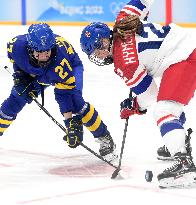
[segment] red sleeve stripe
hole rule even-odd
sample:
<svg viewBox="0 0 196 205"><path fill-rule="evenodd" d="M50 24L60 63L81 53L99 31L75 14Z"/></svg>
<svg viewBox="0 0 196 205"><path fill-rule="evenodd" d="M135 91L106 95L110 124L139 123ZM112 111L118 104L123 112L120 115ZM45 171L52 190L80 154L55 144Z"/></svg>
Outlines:
<svg viewBox="0 0 196 205"><path fill-rule="evenodd" d="M141 13L134 9L126 6L122 9L125 10L126 10L130 11L139 16L141 16Z"/></svg>
<svg viewBox="0 0 196 205"><path fill-rule="evenodd" d="M137 83L146 72L146 70L143 70L137 77L134 81L130 82L127 83L127 86L133 87L133 85Z"/></svg>

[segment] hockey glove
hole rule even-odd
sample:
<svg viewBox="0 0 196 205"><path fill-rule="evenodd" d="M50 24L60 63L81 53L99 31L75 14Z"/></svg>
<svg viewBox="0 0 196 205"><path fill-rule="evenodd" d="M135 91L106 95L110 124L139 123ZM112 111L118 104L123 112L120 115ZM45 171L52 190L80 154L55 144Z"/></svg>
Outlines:
<svg viewBox="0 0 196 205"><path fill-rule="evenodd" d="M141 29L142 23L139 18L139 16L135 15L129 15L125 17L119 21L116 21L116 22L113 28L113 34L114 36L118 36L123 39L125 39L128 35L129 37L131 33L139 33L140 29Z"/></svg>
<svg viewBox="0 0 196 205"><path fill-rule="evenodd" d="M120 115L121 119L126 119L130 116L136 114L141 115L146 113L148 111L146 110L140 111L139 108L138 101L137 103L137 98L135 97L131 98L129 98L125 99L122 103L121 101L120 108Z"/></svg>
<svg viewBox="0 0 196 205"><path fill-rule="evenodd" d="M41 93L45 91L44 90L47 86L48 88L48 85L44 85L40 84L37 80L34 80L32 83L32 90L28 93L31 98L37 98L40 93L43 94ZM43 95L42 98L44 97Z"/></svg>
<svg viewBox="0 0 196 205"><path fill-rule="evenodd" d="M34 78L27 73L21 70L16 71L13 75L14 87L16 91L19 95L21 95L27 91L27 90L30 86Z"/></svg>
<svg viewBox="0 0 196 205"><path fill-rule="evenodd" d="M13 75L14 85L14 89L18 95L22 97L27 103L31 103L32 101L32 95L37 98L38 94L37 90L35 90L35 87L33 82L35 78L30 75L27 73L21 70L17 70Z"/></svg>
<svg viewBox="0 0 196 205"><path fill-rule="evenodd" d="M67 145L71 148L75 148L81 144L79 143L83 141L83 126L80 116L75 116L72 118L68 119L64 121L65 123L66 129L67 127L67 132L66 136L64 136L63 140L64 140L69 144Z"/></svg>

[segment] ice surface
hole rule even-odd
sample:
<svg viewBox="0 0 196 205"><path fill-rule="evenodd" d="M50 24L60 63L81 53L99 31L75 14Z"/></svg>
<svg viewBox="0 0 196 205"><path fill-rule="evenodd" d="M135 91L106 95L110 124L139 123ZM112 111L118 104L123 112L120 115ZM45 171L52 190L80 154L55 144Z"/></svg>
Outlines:
<svg viewBox="0 0 196 205"><path fill-rule="evenodd" d="M70 149L63 140L63 132L39 109L35 103L26 106L23 111L19 114L17 119L0 139L0 204L5 205L16 205L20 204L35 205L76 205L83 204L87 205L96 204L149 204L153 205L172 204L189 204L191 205L196 203L196 187L181 189L159 189L156 179L156 175L164 168L169 166L169 162L161 162L156 159L156 150L163 143L153 118L153 107L149 109L148 113L143 116L135 116L130 118L122 163L122 167L128 176L128 178L120 180L111 180L110 178L114 169L94 156L83 148ZM129 91L122 80L114 74L112 65L106 67L100 68L89 62L80 49L79 38L82 27L58 27L52 27L55 32L65 37L73 45L80 56L84 64L84 96L85 100L93 104L106 124L117 145L117 151L120 152L121 145L125 121L121 120L119 116L119 103L128 96ZM4 70L3 66L7 65L12 70L11 64L6 57L6 42L16 35L21 34L27 31L27 27L23 26L0 26L1 30L0 47L0 103L10 94L10 90L12 86L12 79L10 74ZM53 88L46 89L45 106L49 111L59 122L63 124L63 118L58 110L58 106L54 99ZM196 101L195 97L185 109L187 116L187 121L186 126L196 130ZM90 133L85 129L84 143L97 152L99 147ZM155 175L151 183L145 182L145 170L152 170ZM192 135L193 156L196 160L196 135L194 131Z"/></svg>

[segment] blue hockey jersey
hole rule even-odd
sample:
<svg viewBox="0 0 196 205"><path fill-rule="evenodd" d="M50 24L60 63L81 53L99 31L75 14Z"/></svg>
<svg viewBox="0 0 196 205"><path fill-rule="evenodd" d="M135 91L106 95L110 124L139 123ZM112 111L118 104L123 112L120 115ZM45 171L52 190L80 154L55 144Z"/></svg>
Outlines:
<svg viewBox="0 0 196 205"><path fill-rule="evenodd" d="M13 64L14 69L15 73L18 70L22 70L30 75L34 77L35 81L36 81L40 84L45 85L51 85L55 86L55 97L60 107L62 113L69 111L78 111L83 106L84 102L82 96L79 99L77 96L77 103L79 106L77 108L73 107L73 97L78 95L82 95L83 82L83 65L78 55L75 51L71 44L62 37L57 35L55 35L57 51L56 49L56 59L47 67L43 68L39 67L35 67L30 63L29 58L27 47L27 42L26 35L19 35L14 38L9 42L7 47L8 51L8 56ZM69 106L70 103L72 106Z"/></svg>

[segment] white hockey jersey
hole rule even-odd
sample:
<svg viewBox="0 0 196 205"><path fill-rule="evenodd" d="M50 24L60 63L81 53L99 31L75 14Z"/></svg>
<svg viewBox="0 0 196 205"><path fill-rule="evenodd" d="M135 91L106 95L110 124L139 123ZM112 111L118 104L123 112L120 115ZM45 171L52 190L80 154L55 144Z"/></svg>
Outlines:
<svg viewBox="0 0 196 205"><path fill-rule="evenodd" d="M171 24L167 26L161 26L161 25L144 21L143 24L143 31L139 34L131 34L129 39L128 37L126 41L124 41L118 37L114 39L113 52L114 60L115 72L122 77L128 87L132 88L136 95L138 95L139 105L143 108L147 107L156 99L157 93L157 89L153 78L162 76L164 72L170 65L186 60L196 47L194 40L193 35L186 30L174 24Z"/></svg>
<svg viewBox="0 0 196 205"><path fill-rule="evenodd" d="M132 35L125 43L119 38L113 40L113 52L115 72L122 77L128 87L132 88L132 89L138 97L138 101L141 108L145 108L151 105L152 101L155 101L157 96L158 91L153 77L161 77L166 69L171 65L187 59L196 47L195 41L193 35L185 29L173 24L167 26L163 26L158 24L142 21L144 26L143 31L140 35ZM135 15L139 16L140 20L144 20L147 16L154 0L130 0L119 13L115 21L119 21L129 15Z"/></svg>
<svg viewBox="0 0 196 205"><path fill-rule="evenodd" d="M196 42L194 45L194 38L192 34L185 29L180 27L173 23L167 26L162 26L158 24L153 23L143 22L144 26L144 30L141 35L136 35L136 46L138 51L138 55L139 65L146 68L149 74L154 77L161 76L166 69L171 65L181 61L187 59L188 57L193 51L196 47Z"/></svg>

